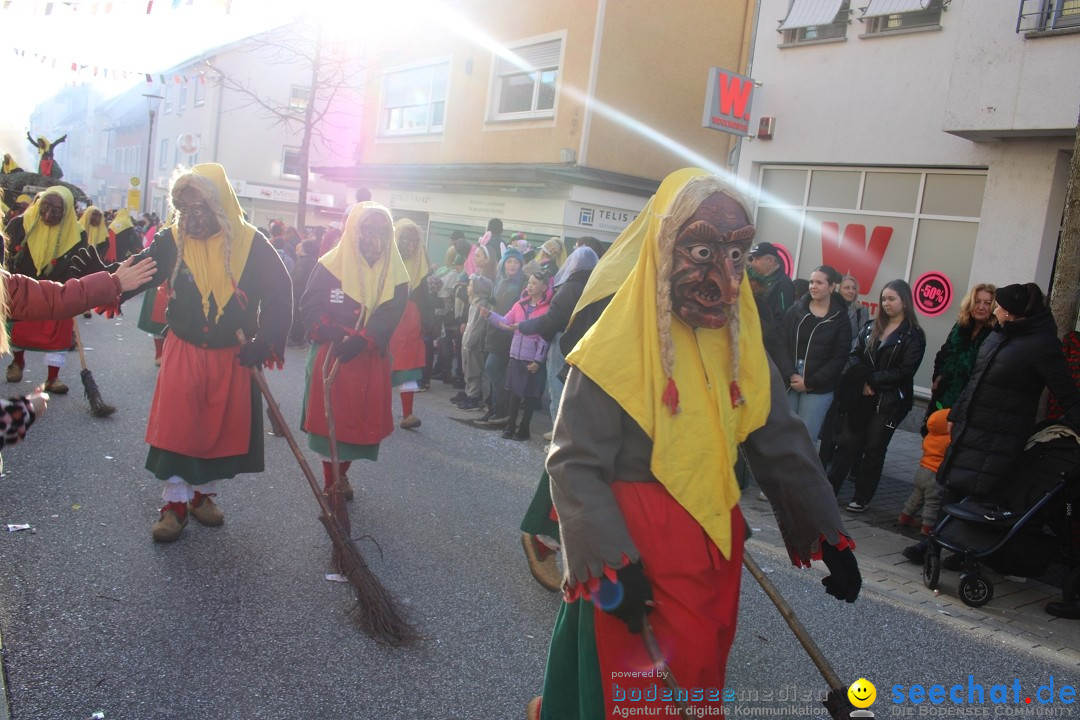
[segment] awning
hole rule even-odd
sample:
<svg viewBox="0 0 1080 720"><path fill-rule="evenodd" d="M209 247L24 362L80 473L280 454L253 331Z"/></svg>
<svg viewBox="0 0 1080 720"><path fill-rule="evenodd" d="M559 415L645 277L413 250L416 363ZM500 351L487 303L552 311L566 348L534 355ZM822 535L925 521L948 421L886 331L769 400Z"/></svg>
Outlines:
<svg viewBox="0 0 1080 720"><path fill-rule="evenodd" d="M781 24L779 30L786 30L825 25L833 23L843 4L843 0L794 0L787 16Z"/></svg>
<svg viewBox="0 0 1080 720"><path fill-rule="evenodd" d="M865 8L861 18L875 17L921 11L926 10L932 0L870 0L870 4Z"/></svg>

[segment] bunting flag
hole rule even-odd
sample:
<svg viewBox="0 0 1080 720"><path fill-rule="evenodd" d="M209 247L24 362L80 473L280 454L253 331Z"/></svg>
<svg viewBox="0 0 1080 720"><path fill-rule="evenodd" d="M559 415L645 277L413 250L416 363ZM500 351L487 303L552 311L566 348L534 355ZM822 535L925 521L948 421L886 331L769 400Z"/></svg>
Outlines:
<svg viewBox="0 0 1080 720"><path fill-rule="evenodd" d="M232 0L171 0L171 2L158 2L155 9L155 0L122 0L110 2L62 2L35 0L25 0L17 5L24 13L26 8L33 5L31 14L47 16L64 13L76 14L80 12L88 12L92 15L122 13L147 15L157 12L168 12L181 10L186 7L198 6L209 6L223 10L227 14L231 13ZM6 11L17 3L12 0L1 0L0 11Z"/></svg>
<svg viewBox="0 0 1080 720"><path fill-rule="evenodd" d="M188 73L167 73L139 71L120 68L106 68L96 65L75 61L70 63L63 59L22 49L12 48L15 56L37 62L41 65L56 69L70 68L70 71L81 75L85 74L106 79L111 78L115 80L126 79L131 75L144 77L147 84L153 84L158 81L163 84L170 83L180 85L187 85L194 82L205 86L207 77L204 72Z"/></svg>

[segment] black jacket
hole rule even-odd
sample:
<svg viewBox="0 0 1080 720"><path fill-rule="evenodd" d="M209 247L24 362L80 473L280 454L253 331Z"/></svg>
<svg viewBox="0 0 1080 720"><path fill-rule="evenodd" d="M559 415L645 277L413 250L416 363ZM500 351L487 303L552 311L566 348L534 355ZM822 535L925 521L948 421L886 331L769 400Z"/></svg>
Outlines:
<svg viewBox="0 0 1080 720"><path fill-rule="evenodd" d="M505 316L516 302L520 300L527 279L523 271L519 271L514 277L501 277L497 279L492 294L489 305L493 311L501 315ZM497 327L493 324L487 323L484 336L483 349L485 353L492 353L502 357L509 358L513 332Z"/></svg>
<svg viewBox="0 0 1080 720"><path fill-rule="evenodd" d="M782 377L787 384L790 376L797 373L797 350L800 339L809 335L803 373L804 383L809 393L821 394L834 391L847 362L851 347L851 329L846 305L839 296L830 293L830 307L824 319L818 319L809 311L810 297L808 293L802 297L784 314L780 329L781 349L778 368Z"/></svg>
<svg viewBox="0 0 1080 720"><path fill-rule="evenodd" d="M1007 323L992 333L981 345L972 376L950 411L949 420L954 423L951 443L938 471L938 480L956 494L986 497L1005 479L1033 431L1040 398L1045 386L1060 398L1066 414L1064 419L1075 429L1080 430L1080 394L1068 375L1052 314L1045 310L1030 317Z"/></svg>
<svg viewBox="0 0 1080 720"><path fill-rule="evenodd" d="M898 424L912 408L914 399L913 380L925 353L926 339L922 328L913 327L907 319L883 341L879 341L875 346L870 346L870 337L875 321L871 320L865 324L859 333L854 355L860 364L870 368L865 381L875 393L871 396L865 396L865 401L871 405L874 413L889 415L892 422Z"/></svg>
<svg viewBox="0 0 1080 720"><path fill-rule="evenodd" d="M577 303L592 272L591 268L574 272L557 288L551 300L548 311L536 318L523 321L518 328L523 335L538 334L545 340L550 343L558 333L565 331Z"/></svg>

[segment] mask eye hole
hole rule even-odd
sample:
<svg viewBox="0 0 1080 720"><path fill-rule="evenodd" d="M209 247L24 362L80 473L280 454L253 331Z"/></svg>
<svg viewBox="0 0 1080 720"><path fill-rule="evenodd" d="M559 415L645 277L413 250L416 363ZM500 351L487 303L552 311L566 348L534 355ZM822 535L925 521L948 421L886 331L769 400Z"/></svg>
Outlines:
<svg viewBox="0 0 1080 720"><path fill-rule="evenodd" d="M702 244L700 245L694 245L688 248L688 251L692 259L696 262L707 262L713 259L714 253L712 247Z"/></svg>
<svg viewBox="0 0 1080 720"><path fill-rule="evenodd" d="M736 263L741 262L744 258L744 254L742 250L737 247L733 247L728 251L728 255L731 260Z"/></svg>

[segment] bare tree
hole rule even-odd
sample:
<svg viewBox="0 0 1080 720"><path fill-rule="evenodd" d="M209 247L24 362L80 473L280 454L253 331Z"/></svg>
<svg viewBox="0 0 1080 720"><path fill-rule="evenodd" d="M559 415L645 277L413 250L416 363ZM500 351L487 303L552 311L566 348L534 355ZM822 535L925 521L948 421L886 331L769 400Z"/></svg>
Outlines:
<svg viewBox="0 0 1080 720"><path fill-rule="evenodd" d="M303 131L300 144L299 193L297 208L297 227L302 230L306 224L307 194L310 158L315 143L329 152L341 146L333 141L335 131L340 134L358 127L360 103L348 101L360 91L363 76L357 53L352 51L346 41L325 41L320 22L298 19L290 25L249 38L238 47L237 52L252 53L267 67L282 66L296 69L303 68L311 73L307 101L301 106L294 98L282 97L281 88L265 81L257 82L234 76L212 60L203 60L199 63L220 86L242 98L241 107L256 107L261 117L276 126Z"/></svg>
<svg viewBox="0 0 1080 720"><path fill-rule="evenodd" d="M1061 338L1075 327L1080 306L1080 117L1078 123L1071 162L1069 183L1066 197L1063 229L1057 251L1050 304Z"/></svg>

